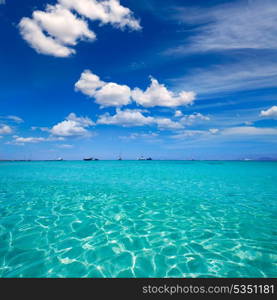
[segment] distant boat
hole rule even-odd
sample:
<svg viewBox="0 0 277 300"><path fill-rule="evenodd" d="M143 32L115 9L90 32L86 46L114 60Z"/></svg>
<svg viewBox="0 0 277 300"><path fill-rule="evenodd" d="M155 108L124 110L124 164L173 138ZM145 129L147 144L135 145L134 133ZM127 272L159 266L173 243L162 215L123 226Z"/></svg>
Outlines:
<svg viewBox="0 0 277 300"><path fill-rule="evenodd" d="M142 156L141 156L136 160L144 160L142 161L146 160L146 158Z"/></svg>
<svg viewBox="0 0 277 300"><path fill-rule="evenodd" d="M59 161L63 161L63 158L60 157L55 160Z"/></svg>
<svg viewBox="0 0 277 300"><path fill-rule="evenodd" d="M87 161L98 161L99 159L98 158L88 157L89 158L85 158L82 160Z"/></svg>
<svg viewBox="0 0 277 300"><path fill-rule="evenodd" d="M137 160L141 160L144 161L146 160L149 161L153 159L151 157L145 158L144 156L140 156Z"/></svg>
<svg viewBox="0 0 277 300"><path fill-rule="evenodd" d="M123 159L120 157L117 159L120 161Z"/></svg>

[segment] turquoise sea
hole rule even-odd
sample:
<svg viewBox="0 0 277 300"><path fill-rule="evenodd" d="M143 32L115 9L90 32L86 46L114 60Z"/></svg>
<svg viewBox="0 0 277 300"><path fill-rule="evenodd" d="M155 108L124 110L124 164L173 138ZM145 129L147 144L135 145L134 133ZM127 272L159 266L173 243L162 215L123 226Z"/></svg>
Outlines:
<svg viewBox="0 0 277 300"><path fill-rule="evenodd" d="M179 161L54 161L50 162L0 162L0 277L277 277L277 162Z"/></svg>

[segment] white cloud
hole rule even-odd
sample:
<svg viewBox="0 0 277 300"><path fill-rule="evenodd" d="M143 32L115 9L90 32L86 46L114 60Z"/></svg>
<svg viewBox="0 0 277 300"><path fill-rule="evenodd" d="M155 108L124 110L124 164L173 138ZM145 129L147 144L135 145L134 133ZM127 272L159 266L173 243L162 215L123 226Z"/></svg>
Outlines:
<svg viewBox="0 0 277 300"><path fill-rule="evenodd" d="M53 135L60 136L68 137L71 136L89 136L89 131L85 128L87 128L94 125L93 121L87 117L77 117L75 113L71 113L65 118L67 119L55 125L49 130Z"/></svg>
<svg viewBox="0 0 277 300"><path fill-rule="evenodd" d="M128 105L131 101L131 91L129 87L125 85L119 85L115 83L106 83L102 88L98 90L95 94L96 103L100 104L102 107L113 106L117 106Z"/></svg>
<svg viewBox="0 0 277 300"><path fill-rule="evenodd" d="M114 125L119 125L125 127L150 125L154 123L154 118L150 116L145 116L143 115L141 110L135 110L125 109L127 110L116 109L116 113L115 115L111 115L108 113L101 115L97 121L97 124Z"/></svg>
<svg viewBox="0 0 277 300"><path fill-rule="evenodd" d="M267 110L262 110L260 114L260 116L265 117L273 118L277 118L277 106L273 106Z"/></svg>
<svg viewBox="0 0 277 300"><path fill-rule="evenodd" d="M33 48L39 53L61 57L66 57L76 52L74 50L65 46L58 42L54 38L45 35L39 25L33 20L25 17L26 18L22 18L19 24L21 34L24 40L26 40L30 45Z"/></svg>
<svg viewBox="0 0 277 300"><path fill-rule="evenodd" d="M138 88L135 88L132 93L132 97L134 101L143 106L146 107L162 106L167 107L174 107L192 104L195 99L195 93L191 91L190 92L182 91L178 93L174 93L166 88L165 85L161 84L155 79L151 76L151 85L144 91Z"/></svg>
<svg viewBox="0 0 277 300"><path fill-rule="evenodd" d="M196 122L203 121L209 121L210 119L210 117L206 116L202 115L204 114L198 113L194 113L190 115L186 115L180 119L180 122L185 125L191 125Z"/></svg>
<svg viewBox="0 0 277 300"><path fill-rule="evenodd" d="M77 117L75 113L70 113L67 117L66 119L72 121L73 121L81 125L82 126L86 127L93 126L94 124L94 123L90 118L86 117Z"/></svg>
<svg viewBox="0 0 277 300"><path fill-rule="evenodd" d="M24 18L19 22L20 31L23 37L37 52L60 57L65 57L76 52L75 50L67 46L75 46L78 40L95 40L95 33L89 30L87 22L79 18L68 10L59 5L52 6L47 4L46 11L33 11L32 19L28 18Z"/></svg>
<svg viewBox="0 0 277 300"><path fill-rule="evenodd" d="M91 136L90 132L86 129L96 124L92 120L87 117L79 117L74 113L70 113L65 120L55 125L51 128L41 127L32 127L32 131L33 130L39 129L45 132L49 132L51 134L47 137L29 137L13 136L13 140L8 144L23 145L26 143L53 142L51 141L64 141L66 137L77 136ZM66 148L70 148L69 144L64 144L59 147Z"/></svg>
<svg viewBox="0 0 277 300"><path fill-rule="evenodd" d="M95 0L60 0L58 4L54 5L47 5L45 11L38 10L34 11L31 18L23 17L19 24L20 33L25 40L39 53L60 57L67 57L76 52L71 46L75 46L79 40L87 40L92 41L96 39L95 33L89 29L88 24L84 17L94 20L100 20L103 24L110 23L116 27L123 28L127 26L135 30L140 30L139 22L133 17L132 13L128 8L121 6L117 0L108 0L99 2ZM71 10L76 10L83 18L78 18Z"/></svg>
<svg viewBox="0 0 277 300"><path fill-rule="evenodd" d="M177 18L183 22L195 27L195 31L189 41L189 45L178 47L175 51L181 52L196 51L198 52L209 51L244 49L277 49L277 42L275 37L277 33L276 25L277 19L277 4L275 0L263 0L265 1L253 0L249 1L243 0L202 9L196 8L190 8L180 9Z"/></svg>
<svg viewBox="0 0 277 300"><path fill-rule="evenodd" d="M72 136L83 135L87 134L87 130L81 126L77 126L76 123L77 122L66 120L54 125L51 129L47 129L47 131L48 131L53 135L65 137Z"/></svg>
<svg viewBox="0 0 277 300"><path fill-rule="evenodd" d="M170 137L172 138L181 140L183 139L200 137L205 139L213 137L213 141L218 140L232 140L232 138L238 137L242 138L258 136L273 136L277 135L277 128L269 128L249 126L238 126L234 127L225 128L220 130L216 128L214 128L207 130L186 130L180 131Z"/></svg>
<svg viewBox="0 0 277 300"><path fill-rule="evenodd" d="M176 110L174 115L175 117L179 117L183 116L183 115L182 111L178 110Z"/></svg>
<svg viewBox="0 0 277 300"><path fill-rule="evenodd" d="M14 142L19 143L35 143L42 142L46 140L46 138L42 137L26 137L14 136Z"/></svg>
<svg viewBox="0 0 277 300"><path fill-rule="evenodd" d="M52 137L54 136L46 137L24 137L16 136L17 135L13 136L13 141L12 141L7 144L23 145L26 143L34 143L45 142L60 141L64 139L61 137Z"/></svg>
<svg viewBox="0 0 277 300"><path fill-rule="evenodd" d="M277 135L277 128L269 128L259 127L247 126L244 126L240 127L233 127L222 130L222 135L246 135L244 136L251 135Z"/></svg>
<svg viewBox="0 0 277 300"><path fill-rule="evenodd" d="M10 126L3 124L1 125L0 123L0 134L8 134L12 133L13 130L12 129Z"/></svg>
<svg viewBox="0 0 277 300"><path fill-rule="evenodd" d="M180 140L188 138L192 138L192 137L204 135L208 133L207 131L203 130L183 130L185 131L181 131L176 134L172 135L171 138L176 139L180 139Z"/></svg>
<svg viewBox="0 0 277 300"><path fill-rule="evenodd" d="M75 89L78 91L80 91L85 94L91 97L94 97L96 93L97 89L98 90L106 84L103 80L102 82L99 77L91 72L90 70L85 70L81 75L80 79L75 83Z"/></svg>
<svg viewBox="0 0 277 300"><path fill-rule="evenodd" d="M89 70L85 70L81 75L80 79L76 82L75 86L75 90L80 91L85 94L91 97L94 97L96 101L101 107L116 106L128 105L131 101L131 91L129 87L125 85L121 85L111 82L107 83L101 80L98 76L94 74Z"/></svg>
<svg viewBox="0 0 277 300"><path fill-rule="evenodd" d="M91 20L97 20L101 21L101 23L105 24L110 23L116 27L121 28L128 27L134 30L138 30L142 28L141 27L138 20L133 17L133 14L129 8L122 6L118 0L107 0L103 1L89 0L58 0L61 4L70 9L76 10L79 14L88 18Z"/></svg>
<svg viewBox="0 0 277 300"><path fill-rule="evenodd" d="M130 104L132 100L138 104L145 107L163 106L168 107L174 107L192 104L195 98L195 92L187 92L183 91L177 94L170 91L162 84L159 84L157 80L151 77L151 84L145 92L136 87L133 91L126 85L120 85L116 83L102 81L99 77L88 70L85 70L81 75L80 79L75 83L75 90L79 91L91 97L95 98L96 101L101 107L116 106L116 107Z"/></svg>
<svg viewBox="0 0 277 300"><path fill-rule="evenodd" d="M116 109L116 114L111 116L108 112L100 116L97 122L97 124L113 125L117 125L125 127L140 126L147 126L156 125L160 129L178 129L183 128L183 125L177 122L172 121L171 119L158 117L146 116L141 113L145 111L137 109L132 110L130 109L123 110L119 109Z"/></svg>
<svg viewBox="0 0 277 300"><path fill-rule="evenodd" d="M33 11L33 18L40 27L50 35L54 37L56 41L62 44L69 45L76 45L78 39L85 39L92 40L96 38L95 33L89 30L87 22L82 19L77 18L77 16L70 12L70 11L59 5L54 6L48 5L45 12L43 11Z"/></svg>

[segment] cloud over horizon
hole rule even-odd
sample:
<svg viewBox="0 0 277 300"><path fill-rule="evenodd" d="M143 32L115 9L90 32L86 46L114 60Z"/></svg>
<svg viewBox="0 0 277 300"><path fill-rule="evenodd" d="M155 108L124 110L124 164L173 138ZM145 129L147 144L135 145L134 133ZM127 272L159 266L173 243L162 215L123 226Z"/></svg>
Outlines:
<svg viewBox="0 0 277 300"><path fill-rule="evenodd" d="M89 131L86 129L96 124L93 121L87 117L77 117L75 113L70 113L66 118L65 120L53 126L49 131L52 134L58 136L66 137L75 136L89 136Z"/></svg>
<svg viewBox="0 0 277 300"><path fill-rule="evenodd" d="M97 121L97 124L106 125L116 125L125 127L144 126L156 126L160 129L168 130L173 129L179 129L183 128L183 125L168 118L148 116L143 115L144 110L135 109L131 110L131 109L122 110L118 108L116 110L116 114L112 115L108 113L101 115Z"/></svg>
<svg viewBox="0 0 277 300"><path fill-rule="evenodd" d="M95 98L95 102L102 107L107 107L111 106L118 107L130 104L132 101L146 108L158 106L165 107L174 107L192 105L195 99L196 95L193 91L182 91L178 93L175 93L167 89L167 88L164 84L160 84L154 77L150 77L151 84L144 92L139 88L132 89L126 85L122 85L112 82L104 82L96 75L89 70L85 70L81 75L80 79L75 84L75 90L80 91L84 94L90 97Z"/></svg>

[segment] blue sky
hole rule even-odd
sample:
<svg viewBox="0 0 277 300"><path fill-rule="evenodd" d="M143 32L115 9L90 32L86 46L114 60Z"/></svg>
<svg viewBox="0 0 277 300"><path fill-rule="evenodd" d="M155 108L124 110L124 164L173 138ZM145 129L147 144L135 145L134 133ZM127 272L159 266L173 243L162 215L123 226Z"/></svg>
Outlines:
<svg viewBox="0 0 277 300"><path fill-rule="evenodd" d="M273 0L208 1L146 0L108 0L104 2L95 0L13 1L5 0L0 5L1 46L0 51L0 79L1 85L0 104L0 159L53 159L60 157L67 159L81 159L87 156L95 156L101 159L115 159L120 153L124 159L136 159L139 155L150 156L156 159L237 159L277 158L277 85L277 2Z"/></svg>

